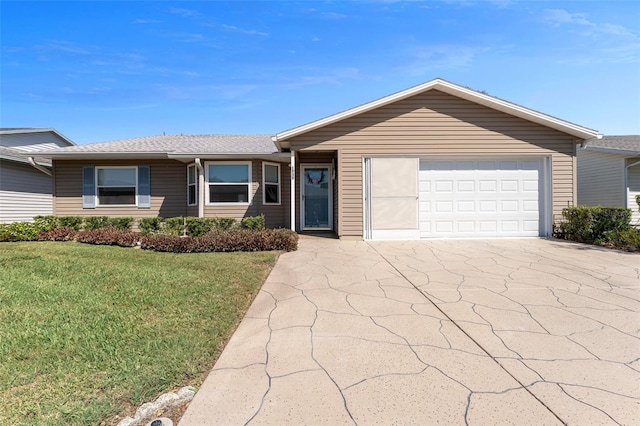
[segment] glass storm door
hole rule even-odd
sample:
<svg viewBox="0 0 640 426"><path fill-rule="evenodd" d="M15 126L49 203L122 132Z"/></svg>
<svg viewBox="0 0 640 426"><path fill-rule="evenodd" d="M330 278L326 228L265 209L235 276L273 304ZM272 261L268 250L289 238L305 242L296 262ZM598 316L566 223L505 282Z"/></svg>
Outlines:
<svg viewBox="0 0 640 426"><path fill-rule="evenodd" d="M331 206L331 166L302 166L302 225L303 229L332 229Z"/></svg>

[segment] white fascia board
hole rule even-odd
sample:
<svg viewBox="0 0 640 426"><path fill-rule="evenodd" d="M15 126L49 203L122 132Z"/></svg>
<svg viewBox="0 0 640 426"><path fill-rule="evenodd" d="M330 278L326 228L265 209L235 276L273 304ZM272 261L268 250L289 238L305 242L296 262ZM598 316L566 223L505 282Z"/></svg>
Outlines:
<svg viewBox="0 0 640 426"><path fill-rule="evenodd" d="M39 152L38 150L37 155L39 157L48 158L58 160L91 159L167 159L167 153L131 152L75 152L59 153L48 151L50 152Z"/></svg>
<svg viewBox="0 0 640 426"><path fill-rule="evenodd" d="M572 135L582 139L601 138L602 136L598 131L573 124L538 112L449 82L441 79L435 79L430 81L353 108L295 128L277 134L271 139L281 148L290 146L282 142L290 138L342 120L415 95L430 90L439 90L457 97L495 109Z"/></svg>
<svg viewBox="0 0 640 426"><path fill-rule="evenodd" d="M207 159L241 159L245 160L250 159L258 159L279 162L288 162L290 158L290 153L277 152L275 153L244 153L242 154L234 153L170 153L166 156L171 159L177 159L181 160L188 159L200 158L204 160Z"/></svg>

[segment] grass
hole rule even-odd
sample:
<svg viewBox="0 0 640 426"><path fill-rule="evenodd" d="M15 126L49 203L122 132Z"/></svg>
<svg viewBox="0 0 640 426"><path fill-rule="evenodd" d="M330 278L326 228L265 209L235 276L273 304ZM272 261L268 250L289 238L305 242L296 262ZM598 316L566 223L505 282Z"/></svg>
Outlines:
<svg viewBox="0 0 640 426"><path fill-rule="evenodd" d="M183 255L76 243L0 243L0 406L0 424L66 424L99 424L128 408L156 398L160 394L185 385L198 386L213 364L276 260L278 253L207 253Z"/></svg>

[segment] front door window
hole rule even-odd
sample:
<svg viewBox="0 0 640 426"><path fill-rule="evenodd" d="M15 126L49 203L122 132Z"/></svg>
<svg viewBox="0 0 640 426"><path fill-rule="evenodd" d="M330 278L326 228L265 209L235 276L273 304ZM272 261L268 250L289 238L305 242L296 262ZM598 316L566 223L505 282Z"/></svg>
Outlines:
<svg viewBox="0 0 640 426"><path fill-rule="evenodd" d="M320 167L303 167L303 178L304 228L331 229L330 218L330 167L318 166Z"/></svg>

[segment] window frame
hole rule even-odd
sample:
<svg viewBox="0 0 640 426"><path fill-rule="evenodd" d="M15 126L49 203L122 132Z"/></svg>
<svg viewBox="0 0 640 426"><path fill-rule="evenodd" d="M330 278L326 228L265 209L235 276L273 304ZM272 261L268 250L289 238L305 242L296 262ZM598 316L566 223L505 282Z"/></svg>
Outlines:
<svg viewBox="0 0 640 426"><path fill-rule="evenodd" d="M206 197L205 204L208 206L247 206L252 204L254 194L252 190L253 185L252 174L252 161L209 161L205 163L205 175ZM248 166L248 182L244 183L234 182L209 182L209 167L212 165L244 165ZM248 196L246 202L212 202L210 199L211 186L231 186L233 185L246 185Z"/></svg>
<svg viewBox="0 0 640 426"><path fill-rule="evenodd" d="M262 162L262 200L264 205L281 205L281 165L278 163L266 162ZM267 202L266 195L266 189L267 185L277 185L277 202ZM271 182L266 182L266 170L265 172L267 166L273 166L277 168L277 173L278 179L277 183Z"/></svg>
<svg viewBox="0 0 640 426"><path fill-rule="evenodd" d="M128 207L138 207L138 166L95 166L95 207L109 208L113 207L117 208ZM135 174L134 185L133 184L134 192L134 204L101 204L100 199L99 188L130 187L126 186L99 185L99 170L105 170L108 169L133 169Z"/></svg>
<svg viewBox="0 0 640 426"><path fill-rule="evenodd" d="M198 185L199 180L198 171L197 167L195 163L187 164L187 206L197 206L199 203L199 183ZM189 203L189 191L191 186L195 186L195 199L194 203ZM195 168L195 181L192 183L189 182L190 172L190 168Z"/></svg>

